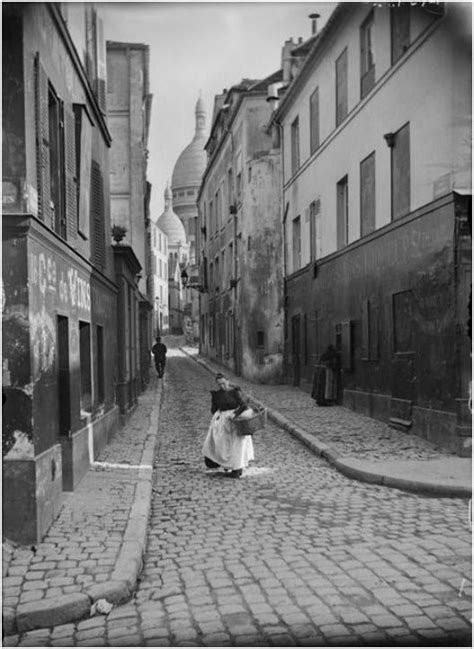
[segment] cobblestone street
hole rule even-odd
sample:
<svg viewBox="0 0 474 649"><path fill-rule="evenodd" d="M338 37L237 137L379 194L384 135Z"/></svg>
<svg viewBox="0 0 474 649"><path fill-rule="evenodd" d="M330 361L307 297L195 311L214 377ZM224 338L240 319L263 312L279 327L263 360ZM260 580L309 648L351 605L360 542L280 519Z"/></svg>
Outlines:
<svg viewBox="0 0 474 649"><path fill-rule="evenodd" d="M35 646L262 646L450 645L471 646L471 539L468 500L425 497L347 479L288 434L271 423L254 438L256 459L240 480L229 479L224 473L206 473L200 452L210 419L210 390L214 388L212 375L177 349L169 351L154 480L152 516L140 585L132 600L108 614L72 624L34 631L7 639L6 645Z"/></svg>

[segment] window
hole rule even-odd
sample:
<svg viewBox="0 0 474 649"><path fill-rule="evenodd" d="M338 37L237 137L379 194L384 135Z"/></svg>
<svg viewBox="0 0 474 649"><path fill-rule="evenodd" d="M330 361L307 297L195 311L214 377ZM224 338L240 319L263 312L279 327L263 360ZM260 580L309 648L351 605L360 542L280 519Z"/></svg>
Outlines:
<svg viewBox="0 0 474 649"><path fill-rule="evenodd" d="M346 47L342 53L336 61L336 128L344 119L348 112L348 88L347 65L347 49Z"/></svg>
<svg viewBox="0 0 474 649"><path fill-rule="evenodd" d="M392 198L392 221L404 216L409 213L410 209L410 134L409 125L407 122L394 136L394 141L391 150L391 176Z"/></svg>
<svg viewBox="0 0 474 649"><path fill-rule="evenodd" d="M318 252L317 248L318 230L318 224L320 213L320 199L318 198L310 204L310 211L309 215L310 219L310 255L311 261L317 260Z"/></svg>
<svg viewBox="0 0 474 649"><path fill-rule="evenodd" d="M220 286L221 280L219 273L219 259L217 256L215 259L214 271L215 269L215 290L218 291Z"/></svg>
<svg viewBox="0 0 474 649"><path fill-rule="evenodd" d="M375 151L360 163L360 207L361 229L361 237L375 230Z"/></svg>
<svg viewBox="0 0 474 649"><path fill-rule="evenodd" d="M63 120L63 110L62 103L58 98L52 87L49 85L48 98L48 103L50 166L50 193L51 221L52 227L62 238L66 239L66 227L64 203L64 143Z"/></svg>
<svg viewBox="0 0 474 649"><path fill-rule="evenodd" d="M348 202L348 176L346 176L337 183L337 249L341 249L348 244L349 236Z"/></svg>
<svg viewBox="0 0 474 649"><path fill-rule="evenodd" d="M299 136L299 118L297 117L291 125L291 171L294 175L299 168L300 164Z"/></svg>
<svg viewBox="0 0 474 649"><path fill-rule="evenodd" d="M378 360L378 309L376 304L373 300L363 299L361 306L362 341L361 354L361 360Z"/></svg>
<svg viewBox="0 0 474 649"><path fill-rule="evenodd" d="M79 321L80 353L80 377L81 399L80 397L81 410L86 411L91 411L91 355L90 330L90 324L85 322Z"/></svg>
<svg viewBox="0 0 474 649"><path fill-rule="evenodd" d="M90 209L90 217L92 232L92 261L99 269L104 269L105 265L105 231L104 194L103 178L101 169L99 164L93 160L91 166L91 186Z"/></svg>
<svg viewBox="0 0 474 649"><path fill-rule="evenodd" d="M96 336L97 352L95 356L97 383L97 403L102 404L105 400L104 363L104 351L103 328L102 326L96 326Z"/></svg>
<svg viewBox="0 0 474 649"><path fill-rule="evenodd" d="M242 175L240 171L237 175L237 198L239 199L241 198L242 188Z"/></svg>
<svg viewBox="0 0 474 649"><path fill-rule="evenodd" d="M293 273L301 267L301 220L300 215L293 220Z"/></svg>
<svg viewBox="0 0 474 649"><path fill-rule="evenodd" d="M229 280L233 279L234 270L233 265L234 261L233 252L233 245L234 244L230 243L228 249L228 274Z"/></svg>
<svg viewBox="0 0 474 649"><path fill-rule="evenodd" d="M57 315L57 352L58 374L59 430L59 435L66 435L70 433L71 427L70 396L70 370L69 353L70 349L69 336L69 318Z"/></svg>
<svg viewBox="0 0 474 649"><path fill-rule="evenodd" d="M372 10L368 17L362 25L360 31L360 49L361 71L361 98L364 98L366 95L375 84L375 67L373 38L374 28L374 13Z"/></svg>
<svg viewBox="0 0 474 649"><path fill-rule="evenodd" d="M90 182L91 178L90 173L92 154L92 126L85 109L85 106L81 104L73 104L74 111L76 140L75 144L76 148L77 210L77 230L84 239L90 238Z"/></svg>
<svg viewBox="0 0 474 649"><path fill-rule="evenodd" d="M223 289L227 288L227 279L228 281L227 274L227 269L225 257L225 251L222 251L221 256L221 261L222 285Z"/></svg>
<svg viewBox="0 0 474 649"><path fill-rule="evenodd" d="M211 200L209 204L209 210L210 230L210 235L211 237L214 231L214 227L213 210L213 201Z"/></svg>
<svg viewBox="0 0 474 649"><path fill-rule="evenodd" d="M312 155L320 145L319 119L319 88L317 88L310 97L310 149Z"/></svg>
<svg viewBox="0 0 474 649"><path fill-rule="evenodd" d="M233 204L234 199L233 184L233 175L231 167L228 171L227 179L228 195L228 203L229 209Z"/></svg>
<svg viewBox="0 0 474 649"><path fill-rule="evenodd" d="M408 48L410 43L410 3L398 3L396 7L392 7L390 11L391 31L391 62L393 66Z"/></svg>

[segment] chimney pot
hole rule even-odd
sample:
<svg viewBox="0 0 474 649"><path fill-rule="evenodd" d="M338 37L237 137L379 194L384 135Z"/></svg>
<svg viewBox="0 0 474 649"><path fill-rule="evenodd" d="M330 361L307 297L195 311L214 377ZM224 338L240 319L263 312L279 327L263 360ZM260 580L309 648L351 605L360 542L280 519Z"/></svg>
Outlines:
<svg viewBox="0 0 474 649"><path fill-rule="evenodd" d="M313 13L309 15L309 17L312 22L312 35L314 35L317 31L317 21L320 16L321 15L317 13Z"/></svg>

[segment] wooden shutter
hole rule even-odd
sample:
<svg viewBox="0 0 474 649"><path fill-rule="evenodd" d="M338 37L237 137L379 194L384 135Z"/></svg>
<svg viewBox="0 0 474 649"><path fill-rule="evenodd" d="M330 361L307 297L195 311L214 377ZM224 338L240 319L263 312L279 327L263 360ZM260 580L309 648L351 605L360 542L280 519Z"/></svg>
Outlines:
<svg viewBox="0 0 474 649"><path fill-rule="evenodd" d="M400 3L398 6L391 8L390 12L391 24L391 58L392 66L401 57L408 48L410 44L410 3Z"/></svg>
<svg viewBox="0 0 474 649"><path fill-rule="evenodd" d="M93 160L91 167L91 193L90 206L91 210L92 248L92 261L98 268L103 269L105 266L105 239L104 206L104 193L102 172L98 163Z"/></svg>
<svg viewBox="0 0 474 649"><path fill-rule="evenodd" d="M50 153L49 130L48 82L48 78L41 64L38 52L35 61L35 106L36 128L37 160L37 181L39 218L45 222L48 226L54 229L54 224L52 221L50 183Z"/></svg>
<svg viewBox="0 0 474 649"><path fill-rule="evenodd" d="M398 131L395 136L395 143L391 150L392 164L392 220L400 218L409 213L410 209L410 134L409 123L408 123Z"/></svg>
<svg viewBox="0 0 474 649"><path fill-rule="evenodd" d="M347 114L348 110L348 100L347 53L347 47L336 61L336 126L338 126L343 120Z"/></svg>
<svg viewBox="0 0 474 649"><path fill-rule="evenodd" d="M360 206L361 212L360 216L361 224L361 237L371 232L375 229L375 151L364 160L360 163Z"/></svg>
<svg viewBox="0 0 474 649"><path fill-rule="evenodd" d="M65 158L65 187L66 195L65 199L67 240L70 241L75 239L77 235L77 183L75 133L75 118L74 113L64 106L64 136Z"/></svg>
<svg viewBox="0 0 474 649"><path fill-rule="evenodd" d="M314 153L319 146L319 141L320 137L319 132L319 88L317 88L312 94L310 98L310 138L311 154Z"/></svg>
<svg viewBox="0 0 474 649"><path fill-rule="evenodd" d="M348 214L347 216L348 204L347 205L348 197L348 179L347 176L337 183L337 249L341 249L348 243L347 238L347 222Z"/></svg>

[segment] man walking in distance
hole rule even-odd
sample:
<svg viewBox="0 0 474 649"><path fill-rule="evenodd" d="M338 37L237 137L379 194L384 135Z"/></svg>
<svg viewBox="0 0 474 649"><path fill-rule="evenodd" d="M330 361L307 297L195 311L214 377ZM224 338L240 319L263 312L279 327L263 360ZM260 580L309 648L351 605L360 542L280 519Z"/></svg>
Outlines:
<svg viewBox="0 0 474 649"><path fill-rule="evenodd" d="M164 373L166 363L166 359L167 347L161 342L161 338L157 335L156 341L152 348L152 352L154 356L155 364L156 369L159 377L162 378Z"/></svg>

